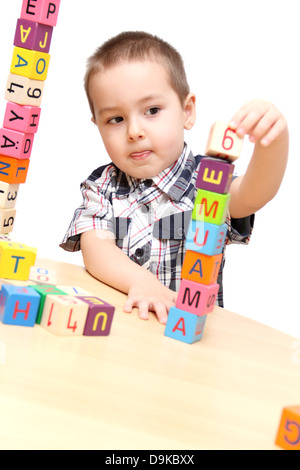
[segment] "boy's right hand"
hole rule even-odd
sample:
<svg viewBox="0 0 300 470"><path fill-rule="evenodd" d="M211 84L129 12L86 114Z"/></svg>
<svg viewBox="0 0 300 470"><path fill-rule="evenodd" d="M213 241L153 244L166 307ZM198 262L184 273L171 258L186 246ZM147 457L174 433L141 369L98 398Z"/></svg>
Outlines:
<svg viewBox="0 0 300 470"><path fill-rule="evenodd" d="M171 307L175 305L177 294L163 285L153 276L153 279L142 280L138 280L133 284L128 293L128 298L124 306L124 312L131 313L134 307L138 308L139 317L144 320L148 320L149 316L149 312L154 312L157 316L158 319L161 324L167 324L168 312Z"/></svg>

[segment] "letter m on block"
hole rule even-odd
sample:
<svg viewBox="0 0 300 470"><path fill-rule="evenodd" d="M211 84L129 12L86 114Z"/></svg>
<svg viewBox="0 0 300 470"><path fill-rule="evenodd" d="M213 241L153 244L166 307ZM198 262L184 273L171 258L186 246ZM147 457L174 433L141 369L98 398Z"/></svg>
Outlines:
<svg viewBox="0 0 300 470"><path fill-rule="evenodd" d="M186 302L187 299L188 304L190 307L192 306L197 309L200 301L201 292L200 291L196 291L192 299L191 298L191 292L189 287L186 287L184 293L182 302L183 306Z"/></svg>
<svg viewBox="0 0 300 470"><path fill-rule="evenodd" d="M204 209L204 214L205 218L210 217L212 213L212 218L215 218L218 210L219 204L219 202L217 201L213 201L209 208L209 200L204 197L203 197L200 203L199 215L202 215Z"/></svg>

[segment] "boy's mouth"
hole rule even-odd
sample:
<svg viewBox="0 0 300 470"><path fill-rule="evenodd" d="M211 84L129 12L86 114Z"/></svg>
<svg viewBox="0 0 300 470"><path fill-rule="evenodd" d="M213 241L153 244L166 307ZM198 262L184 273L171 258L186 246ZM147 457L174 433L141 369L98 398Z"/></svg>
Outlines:
<svg viewBox="0 0 300 470"><path fill-rule="evenodd" d="M139 152L135 152L131 154L130 153L130 157L134 159L135 160L143 160L149 157L152 152L150 150L147 150Z"/></svg>

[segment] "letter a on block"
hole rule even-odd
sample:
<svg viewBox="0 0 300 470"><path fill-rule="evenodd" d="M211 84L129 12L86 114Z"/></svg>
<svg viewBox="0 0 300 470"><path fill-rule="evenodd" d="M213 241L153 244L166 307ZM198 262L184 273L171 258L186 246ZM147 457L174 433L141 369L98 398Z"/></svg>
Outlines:
<svg viewBox="0 0 300 470"><path fill-rule="evenodd" d="M169 311L168 319L167 324L165 330L165 336L190 344L198 341L202 338L205 324L206 320L206 316L198 316L179 309L175 307L171 307Z"/></svg>

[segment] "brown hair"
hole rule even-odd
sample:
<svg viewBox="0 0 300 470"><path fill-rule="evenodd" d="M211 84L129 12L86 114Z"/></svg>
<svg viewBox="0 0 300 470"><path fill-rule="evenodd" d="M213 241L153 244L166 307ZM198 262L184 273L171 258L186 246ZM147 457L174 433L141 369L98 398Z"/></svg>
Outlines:
<svg viewBox="0 0 300 470"><path fill-rule="evenodd" d="M87 65L87 69L84 81L85 90L87 95L92 114L94 114L92 101L89 92L89 83L90 79L93 75L122 61L136 61L150 59L162 62L167 68L169 74L171 86L178 95L182 105L190 91L185 72L183 61L176 49L168 43L161 39L148 33L142 32L123 32L107 41L95 51L95 52L88 60Z"/></svg>

